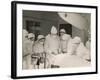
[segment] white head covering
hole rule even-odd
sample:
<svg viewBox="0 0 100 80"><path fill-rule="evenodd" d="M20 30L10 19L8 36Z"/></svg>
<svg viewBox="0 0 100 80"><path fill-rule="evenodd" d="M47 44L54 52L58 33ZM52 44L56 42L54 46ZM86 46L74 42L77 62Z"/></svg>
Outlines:
<svg viewBox="0 0 100 80"><path fill-rule="evenodd" d="M68 40L70 36L70 35L65 34L62 36L62 40Z"/></svg>
<svg viewBox="0 0 100 80"><path fill-rule="evenodd" d="M75 37L74 37L72 41L74 42L72 43L80 43L81 42L81 38L77 36Z"/></svg>
<svg viewBox="0 0 100 80"><path fill-rule="evenodd" d="M44 35L38 35L38 40L44 38L45 38Z"/></svg>
<svg viewBox="0 0 100 80"><path fill-rule="evenodd" d="M33 33L29 33L28 36L28 38L34 38L35 36Z"/></svg>
<svg viewBox="0 0 100 80"><path fill-rule="evenodd" d="M66 33L65 29L61 29L60 32L62 32Z"/></svg>
<svg viewBox="0 0 100 80"><path fill-rule="evenodd" d="M52 26L51 30L51 34L57 34L57 30L55 26Z"/></svg>
<svg viewBox="0 0 100 80"><path fill-rule="evenodd" d="M28 35L27 29L26 31L24 28L22 32L24 37Z"/></svg>

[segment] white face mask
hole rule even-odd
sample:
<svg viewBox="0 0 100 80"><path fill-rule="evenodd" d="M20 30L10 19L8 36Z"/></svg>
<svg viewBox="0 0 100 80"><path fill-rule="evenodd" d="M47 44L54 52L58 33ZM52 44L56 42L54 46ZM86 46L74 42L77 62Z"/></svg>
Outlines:
<svg viewBox="0 0 100 80"><path fill-rule="evenodd" d="M66 33L60 33L60 36L62 36Z"/></svg>
<svg viewBox="0 0 100 80"><path fill-rule="evenodd" d="M45 44L42 42L40 42L40 44Z"/></svg>
<svg viewBox="0 0 100 80"><path fill-rule="evenodd" d="M44 39L43 39L39 41L40 44L44 44Z"/></svg>
<svg viewBox="0 0 100 80"><path fill-rule="evenodd" d="M56 34L51 34L51 35L54 39L56 36Z"/></svg>

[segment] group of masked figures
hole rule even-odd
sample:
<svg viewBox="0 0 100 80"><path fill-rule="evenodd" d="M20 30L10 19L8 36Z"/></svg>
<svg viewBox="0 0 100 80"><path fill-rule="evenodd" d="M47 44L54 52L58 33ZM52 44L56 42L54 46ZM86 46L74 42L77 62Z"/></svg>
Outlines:
<svg viewBox="0 0 100 80"><path fill-rule="evenodd" d="M90 52L91 54L90 45L91 47L90 43L91 43L90 37L85 44L82 41L80 37L76 36L72 38L69 34L66 33L65 29L61 29L60 31L60 35L59 36L57 30L55 26L52 26L51 31L48 35L44 36L45 35L38 35L36 42L35 39L35 35L32 33L28 33L28 31L24 29L23 30L22 35L23 33L22 38L22 54L23 52L22 61L22 68L25 69L38 69L55 68L60 68L75 67L79 67L90 66L91 62L91 57Z"/></svg>

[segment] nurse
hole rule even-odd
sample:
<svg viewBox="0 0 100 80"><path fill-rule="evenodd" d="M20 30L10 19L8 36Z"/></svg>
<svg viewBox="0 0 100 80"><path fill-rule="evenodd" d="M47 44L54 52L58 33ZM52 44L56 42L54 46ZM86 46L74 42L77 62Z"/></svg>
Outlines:
<svg viewBox="0 0 100 80"><path fill-rule="evenodd" d="M34 68L39 69L40 68L44 68L45 67L44 62L45 58L44 45L45 37L43 35L39 35L38 38L38 39L35 43L33 47L32 61L32 63L34 67Z"/></svg>
<svg viewBox="0 0 100 80"><path fill-rule="evenodd" d="M77 36L75 37L74 38L69 40L67 48L67 54L74 55L76 55L76 50L79 45L81 42L81 41L80 37Z"/></svg>
<svg viewBox="0 0 100 80"><path fill-rule="evenodd" d="M28 39L26 47L27 47L27 56L26 54L27 60L27 67L28 69L32 69L31 58L31 54L32 56L33 52L32 48L34 44L35 36L33 33L29 33L28 35Z"/></svg>
<svg viewBox="0 0 100 80"><path fill-rule="evenodd" d="M86 45L85 47L83 43L80 39L80 42L77 46L75 52L75 54L86 61L90 62L90 52L86 47ZM77 38L77 40L78 40L78 39Z"/></svg>
<svg viewBox="0 0 100 80"><path fill-rule="evenodd" d="M63 53L67 53L67 47L68 43L71 38L70 35L67 34L63 34L60 40L61 44L60 42L61 47L60 45L61 49L62 54Z"/></svg>
<svg viewBox="0 0 100 80"><path fill-rule="evenodd" d="M66 35L66 33L65 29L60 29L60 39L65 33Z"/></svg>
<svg viewBox="0 0 100 80"><path fill-rule="evenodd" d="M23 29L22 32L22 54L23 52L22 56L23 55L22 59L23 57L22 63L22 67L23 69L27 69L27 59L26 55L28 54L27 50L28 52L27 47L28 35L28 31L25 29Z"/></svg>
<svg viewBox="0 0 100 80"><path fill-rule="evenodd" d="M57 34L57 30L55 26L52 26L51 31L51 33L46 36L46 38L44 46L47 57L49 61L50 66L51 68L51 64L52 65L55 58L54 57L58 54L59 54L61 50L60 49L60 39L58 35Z"/></svg>

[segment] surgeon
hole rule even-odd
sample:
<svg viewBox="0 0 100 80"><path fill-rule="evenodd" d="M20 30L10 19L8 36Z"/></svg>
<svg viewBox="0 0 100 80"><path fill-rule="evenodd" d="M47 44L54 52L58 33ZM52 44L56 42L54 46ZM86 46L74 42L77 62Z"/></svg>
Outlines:
<svg viewBox="0 0 100 80"><path fill-rule="evenodd" d="M76 55L89 62L91 61L90 55L90 51L85 47L87 46L83 46L85 45L81 42L77 48L76 51Z"/></svg>
<svg viewBox="0 0 100 80"><path fill-rule="evenodd" d="M85 61L89 61L90 56L89 55L88 56L89 52L86 48L81 40L81 38L77 36L75 37L71 40L69 41L68 46L68 54L73 55L75 55L85 60Z"/></svg>
<svg viewBox="0 0 100 80"><path fill-rule="evenodd" d="M67 48L67 53L71 55L76 55L76 50L79 45L81 42L81 41L80 37L77 36L75 37L74 38L69 40Z"/></svg>
<svg viewBox="0 0 100 80"><path fill-rule="evenodd" d="M43 35L38 35L38 39L35 43L33 47L33 52L35 53L32 54L32 58L33 62L32 62L34 66L35 69L45 68L45 63L44 65L45 60L44 62L45 58L44 45L45 40L45 36Z"/></svg>
<svg viewBox="0 0 100 80"><path fill-rule="evenodd" d="M65 29L60 29L60 37L62 37L65 33L66 35L66 33Z"/></svg>
<svg viewBox="0 0 100 80"><path fill-rule="evenodd" d="M53 66L53 62L55 58L54 57L61 52L60 47L60 39L58 35L57 34L57 30L55 26L52 26L50 34L47 35L46 38L44 46L47 57L49 61L50 66L50 68L52 64Z"/></svg>
<svg viewBox="0 0 100 80"><path fill-rule="evenodd" d="M28 69L32 69L33 67L32 62L31 64L32 60L31 62L31 56L33 53L33 49L32 51L33 47L35 38L35 35L33 33L29 33L28 36L27 49L28 49L27 62Z"/></svg>
<svg viewBox="0 0 100 80"><path fill-rule="evenodd" d="M36 42L35 43L33 47L33 52L37 54L42 55L40 54L44 52L44 46L45 36L43 35L39 35L38 37L38 41Z"/></svg>
<svg viewBox="0 0 100 80"><path fill-rule="evenodd" d="M68 43L71 38L70 35L66 34L63 34L61 38L60 37L60 42L61 52L63 53L67 53L67 47Z"/></svg>
<svg viewBox="0 0 100 80"><path fill-rule="evenodd" d="M24 63L22 65L23 69L27 69L27 59L26 55L28 54L27 46L28 38L28 31L25 29L23 29L22 32L22 47L23 59L22 63Z"/></svg>

